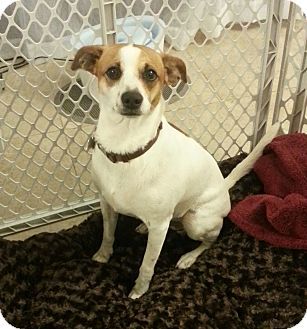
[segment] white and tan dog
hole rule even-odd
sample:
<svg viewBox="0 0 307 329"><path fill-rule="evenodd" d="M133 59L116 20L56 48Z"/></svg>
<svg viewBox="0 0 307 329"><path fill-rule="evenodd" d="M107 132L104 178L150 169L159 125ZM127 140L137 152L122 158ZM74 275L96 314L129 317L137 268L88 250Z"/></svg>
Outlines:
<svg viewBox="0 0 307 329"><path fill-rule="evenodd" d="M216 240L222 227L223 219L230 211L230 200L228 190L243 176L249 172L267 144L274 138L280 126L276 124L263 138L250 155L224 179L215 160L202 146L173 127L167 122L163 114L165 105L162 96L162 89L165 84L176 85L180 79L186 82L186 67L182 60L166 54L160 54L148 48L130 45L113 45L109 46L85 46L78 51L72 65L73 70L81 68L90 72L98 78L101 113L94 138L94 148L92 158L92 176L101 196L101 207L104 223L104 228L102 245L93 258L100 262L107 262L112 254L115 230L119 213L136 217L142 220L148 230L148 240L146 250L136 283L129 296L137 299L147 291L154 272L155 265L161 250L172 218L182 218L183 227L190 238L201 241L199 247L181 257L177 264L178 268L187 268L193 264L198 256Z"/></svg>

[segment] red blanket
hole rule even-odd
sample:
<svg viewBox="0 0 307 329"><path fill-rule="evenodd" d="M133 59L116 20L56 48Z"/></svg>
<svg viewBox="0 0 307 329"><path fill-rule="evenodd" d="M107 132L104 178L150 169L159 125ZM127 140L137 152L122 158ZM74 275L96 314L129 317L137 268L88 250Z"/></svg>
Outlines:
<svg viewBox="0 0 307 329"><path fill-rule="evenodd" d="M230 212L229 217L236 225L249 234L260 240L263 240L275 246L280 247L299 249L307 249L307 135L302 133L287 135L277 137L265 148L263 156L258 160L254 167L254 170L264 186L264 195L259 195L251 196L238 203Z"/></svg>

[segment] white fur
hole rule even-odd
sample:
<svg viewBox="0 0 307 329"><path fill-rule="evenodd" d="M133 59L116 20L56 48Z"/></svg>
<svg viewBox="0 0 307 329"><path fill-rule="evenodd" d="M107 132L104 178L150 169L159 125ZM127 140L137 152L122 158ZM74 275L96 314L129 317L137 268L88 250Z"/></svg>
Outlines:
<svg viewBox="0 0 307 329"><path fill-rule="evenodd" d="M115 153L126 153L134 151L145 145L155 136L159 122L163 121L163 127L155 144L143 155L127 163L112 163L96 146L92 158L92 176L101 196L101 203L104 220L104 235L102 245L98 252L93 256L95 260L107 262L113 251L114 232L117 220L117 213L134 216L142 220L148 229L148 244L136 283L130 294L130 298L137 298L146 292L153 274L155 264L159 256L171 219L175 217L182 217L183 225L187 233L191 238L202 242L198 248L181 257L177 264L178 268L186 268L192 265L198 256L214 242L222 228L223 218L230 212L230 202L228 189L251 168L261 153L264 147L277 133L276 129L266 137L264 141L248 159L238 166L228 179L224 179L215 160L204 148L191 138L187 137L169 125L163 115L164 103L161 96L161 101L153 111L149 111L148 102L136 69L140 52L138 48L129 46L121 48L121 59L124 72L120 82L106 93L102 93L100 101L101 113L95 135L104 148ZM137 88L142 94L145 101L142 107L143 115L133 118L120 115L118 111L120 104L119 97L123 91Z"/></svg>

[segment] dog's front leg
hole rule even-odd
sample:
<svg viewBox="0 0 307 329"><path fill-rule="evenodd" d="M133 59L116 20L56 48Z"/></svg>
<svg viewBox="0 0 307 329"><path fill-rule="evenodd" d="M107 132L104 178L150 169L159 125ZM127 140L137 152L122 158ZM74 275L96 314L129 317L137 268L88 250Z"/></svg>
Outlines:
<svg viewBox="0 0 307 329"><path fill-rule="evenodd" d="M154 273L154 268L159 256L167 233L169 226L170 220L165 221L162 225L153 227L149 225L148 230L148 238L146 250L143 260L142 264L139 271L139 275L132 290L129 295L130 298L135 299L140 297L148 290L150 282Z"/></svg>
<svg viewBox="0 0 307 329"><path fill-rule="evenodd" d="M104 263L108 262L109 259L113 252L113 247L115 231L118 219L118 215L110 205L106 203L102 198L101 201L101 209L103 217L103 238L101 246L98 250L93 257L93 260Z"/></svg>

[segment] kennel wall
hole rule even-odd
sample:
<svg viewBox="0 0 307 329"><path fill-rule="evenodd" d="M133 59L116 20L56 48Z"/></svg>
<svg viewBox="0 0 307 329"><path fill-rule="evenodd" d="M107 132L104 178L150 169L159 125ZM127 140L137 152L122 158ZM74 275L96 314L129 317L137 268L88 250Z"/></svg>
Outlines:
<svg viewBox="0 0 307 329"><path fill-rule="evenodd" d="M89 212L99 208L98 197L90 176L90 156L85 147L93 131L100 111L96 101L97 89L94 78L84 73L73 73L69 67L77 49L86 44L110 44L116 42L130 42L145 44L158 50L172 53L184 59L188 67L189 85L178 84L175 88L165 88L164 97L168 103L166 117L201 143L219 160L232 156L242 151L250 151L272 120L281 120L285 133L307 130L306 105L306 41L307 29L306 18L297 6L284 1L210 0L203 1L193 0L136 0L114 1L60 0L21 0L10 5L0 19L0 234L5 235Z"/></svg>

